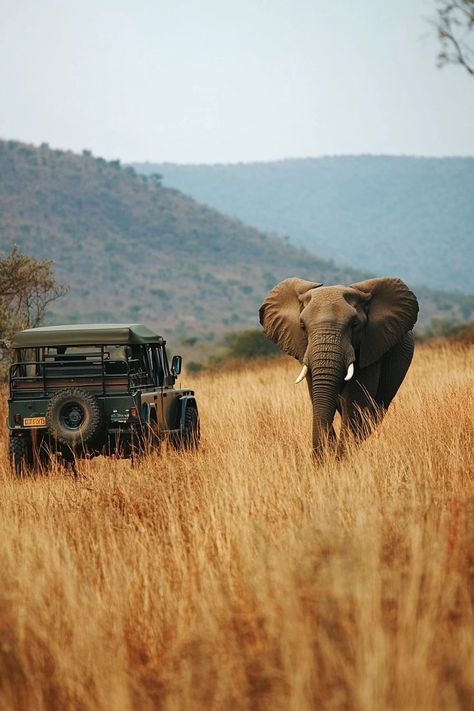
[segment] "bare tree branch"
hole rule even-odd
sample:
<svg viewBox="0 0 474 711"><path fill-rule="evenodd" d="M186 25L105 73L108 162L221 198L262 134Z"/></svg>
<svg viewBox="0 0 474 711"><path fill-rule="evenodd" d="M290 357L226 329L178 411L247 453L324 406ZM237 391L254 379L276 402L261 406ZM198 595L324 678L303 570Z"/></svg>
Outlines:
<svg viewBox="0 0 474 711"><path fill-rule="evenodd" d="M437 19L431 22L436 28L441 47L437 57L437 63L439 67L449 64L460 64L470 75L474 75L474 0L437 0Z"/></svg>

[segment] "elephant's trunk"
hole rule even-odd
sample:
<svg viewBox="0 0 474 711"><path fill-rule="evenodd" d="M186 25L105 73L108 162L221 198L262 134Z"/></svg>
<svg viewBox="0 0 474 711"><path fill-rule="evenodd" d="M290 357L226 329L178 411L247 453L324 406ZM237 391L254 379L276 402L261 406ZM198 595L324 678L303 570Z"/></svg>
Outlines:
<svg viewBox="0 0 474 711"><path fill-rule="evenodd" d="M313 411L313 428L312 433L313 451L316 456L321 456L326 442L334 437L332 425L336 410L337 401L347 370L347 356L339 330L326 328L312 333L309 340L308 355L311 372L311 392Z"/></svg>

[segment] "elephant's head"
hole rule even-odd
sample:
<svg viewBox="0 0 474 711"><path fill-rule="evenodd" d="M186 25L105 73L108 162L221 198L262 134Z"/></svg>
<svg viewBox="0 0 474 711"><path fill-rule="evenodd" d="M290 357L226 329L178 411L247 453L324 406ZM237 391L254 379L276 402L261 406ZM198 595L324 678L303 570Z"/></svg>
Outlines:
<svg viewBox="0 0 474 711"><path fill-rule="evenodd" d="M297 382L307 376L310 386L313 408L313 450L320 451L325 436L330 431L336 410L337 400L346 380L350 380L361 369L366 368L380 359L416 322L418 307L417 298L399 278L373 278L350 286L324 286L319 283L293 278L282 281L270 291L260 309L260 321L267 336L277 343L285 352L299 360L303 367Z"/></svg>

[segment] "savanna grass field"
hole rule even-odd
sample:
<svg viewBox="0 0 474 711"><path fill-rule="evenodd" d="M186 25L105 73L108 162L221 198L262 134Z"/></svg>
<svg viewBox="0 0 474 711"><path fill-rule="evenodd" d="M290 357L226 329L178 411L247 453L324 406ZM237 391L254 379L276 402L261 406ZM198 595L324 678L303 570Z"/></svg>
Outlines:
<svg viewBox="0 0 474 711"><path fill-rule="evenodd" d="M319 466L310 457L311 408L305 384L294 386L299 364L283 358L227 370L181 376L181 383L195 388L201 413L202 447L196 452L179 453L166 446L137 462L101 458L79 462L77 479L55 464L50 474L17 481L9 472L6 427L1 427L0 456L0 709L170 709L252 709L304 711L311 709L468 709L474 707L474 391L474 347L439 344L418 346L412 367L382 425L360 448L353 447L341 462L329 454ZM1 419L4 424L7 392L3 390Z"/></svg>

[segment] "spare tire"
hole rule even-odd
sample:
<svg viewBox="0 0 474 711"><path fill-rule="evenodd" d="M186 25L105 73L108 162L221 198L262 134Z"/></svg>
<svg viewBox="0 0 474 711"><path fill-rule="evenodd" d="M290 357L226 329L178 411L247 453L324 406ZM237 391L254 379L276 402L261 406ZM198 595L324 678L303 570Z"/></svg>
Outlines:
<svg viewBox="0 0 474 711"><path fill-rule="evenodd" d="M102 428L102 413L97 398L90 393L80 388L71 387L60 390L50 400L46 413L46 422L49 432L58 442L66 445L87 444L96 439Z"/></svg>

